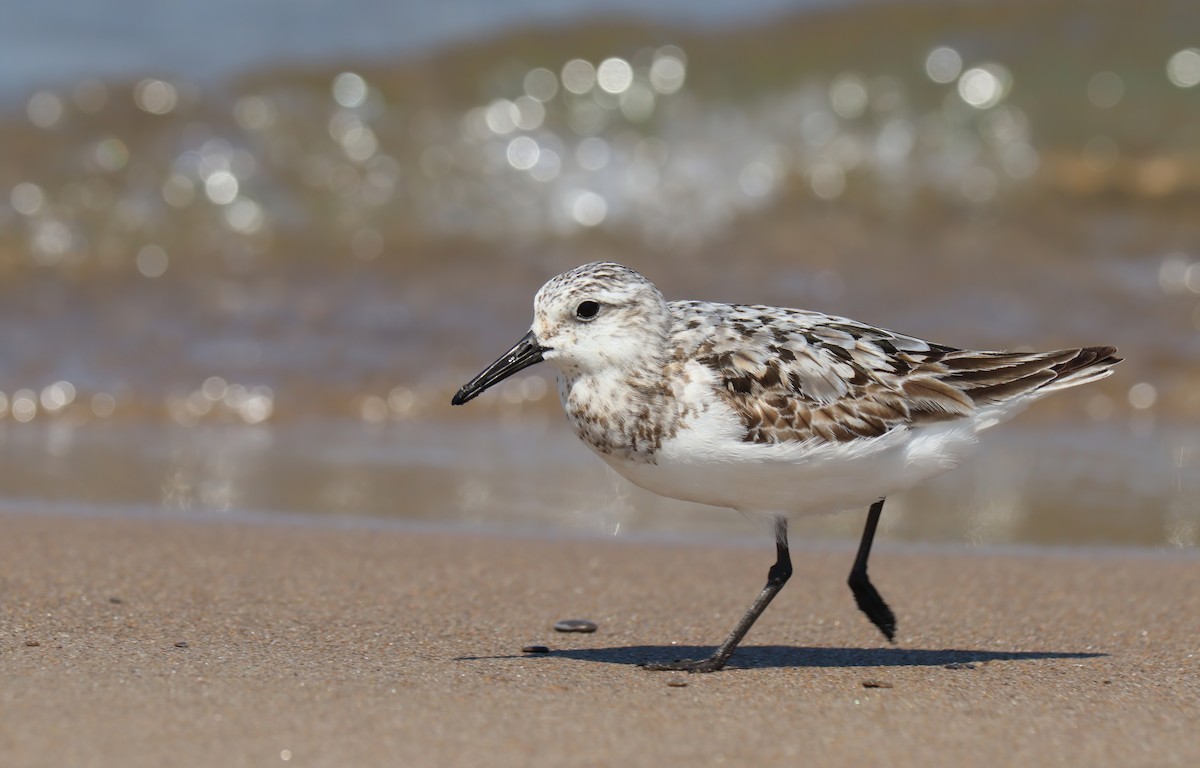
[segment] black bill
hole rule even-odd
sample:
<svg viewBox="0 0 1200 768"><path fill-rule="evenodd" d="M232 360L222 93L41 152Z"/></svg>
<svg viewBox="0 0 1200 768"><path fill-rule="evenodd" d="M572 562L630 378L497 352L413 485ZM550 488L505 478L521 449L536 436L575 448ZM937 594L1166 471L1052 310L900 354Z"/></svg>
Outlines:
<svg viewBox="0 0 1200 768"><path fill-rule="evenodd" d="M543 360L542 354L544 350L538 343L534 334L531 330L510 350L461 388L452 399L452 405L461 405L476 397L490 387L515 373Z"/></svg>

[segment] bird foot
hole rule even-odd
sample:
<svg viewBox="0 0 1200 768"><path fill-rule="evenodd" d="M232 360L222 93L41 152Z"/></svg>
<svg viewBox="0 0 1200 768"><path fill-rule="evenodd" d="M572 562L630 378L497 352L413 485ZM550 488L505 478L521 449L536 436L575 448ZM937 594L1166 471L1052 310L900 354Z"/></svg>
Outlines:
<svg viewBox="0 0 1200 768"><path fill-rule="evenodd" d="M872 584L865 580L857 582L850 582L857 605L860 609L877 628L882 632L889 642L895 642L896 622L894 614Z"/></svg>

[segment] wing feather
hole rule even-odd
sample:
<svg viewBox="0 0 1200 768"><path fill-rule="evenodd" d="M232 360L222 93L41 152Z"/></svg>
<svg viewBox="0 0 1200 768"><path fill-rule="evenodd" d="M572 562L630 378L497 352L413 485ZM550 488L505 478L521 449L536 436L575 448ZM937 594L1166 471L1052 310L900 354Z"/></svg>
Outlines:
<svg viewBox="0 0 1200 768"><path fill-rule="evenodd" d="M674 302L676 355L694 359L713 373L719 393L741 419L747 442L774 443L815 440L835 443L882 435L894 429L970 417L977 408L1100 378L1119 360L1110 346L1037 353L975 352L936 344L842 318L801 310L694 302Z"/></svg>

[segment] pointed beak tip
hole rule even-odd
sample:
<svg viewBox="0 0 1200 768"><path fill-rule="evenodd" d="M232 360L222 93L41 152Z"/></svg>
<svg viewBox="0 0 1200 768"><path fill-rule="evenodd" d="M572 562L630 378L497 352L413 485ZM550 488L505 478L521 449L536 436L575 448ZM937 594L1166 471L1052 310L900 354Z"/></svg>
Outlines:
<svg viewBox="0 0 1200 768"><path fill-rule="evenodd" d="M519 371L541 361L543 349L538 343L531 330L507 353L492 364L458 391L451 400L452 405L461 405L473 399L498 382Z"/></svg>

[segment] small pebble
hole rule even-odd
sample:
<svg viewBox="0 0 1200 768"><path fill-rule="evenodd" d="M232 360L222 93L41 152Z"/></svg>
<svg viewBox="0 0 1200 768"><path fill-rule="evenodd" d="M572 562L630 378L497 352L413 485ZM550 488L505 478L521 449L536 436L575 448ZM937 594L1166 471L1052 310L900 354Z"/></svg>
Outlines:
<svg viewBox="0 0 1200 768"><path fill-rule="evenodd" d="M108 602L115 604L120 604L123 602L122 598L118 597L110 597Z"/></svg>
<svg viewBox="0 0 1200 768"><path fill-rule="evenodd" d="M597 624L591 621L579 619L571 619L558 621L554 625L554 630L561 632L571 632L588 633L595 632L598 628Z"/></svg>
<svg viewBox="0 0 1200 768"><path fill-rule="evenodd" d="M965 669L972 670L976 668L975 662L953 662L944 665L944 668L955 670Z"/></svg>
<svg viewBox="0 0 1200 768"><path fill-rule="evenodd" d="M547 646L534 644L535 645L527 645L521 648L523 653L540 654L544 654L549 653L550 650Z"/></svg>
<svg viewBox="0 0 1200 768"><path fill-rule="evenodd" d="M36 647L40 646L40 641L34 640L25 640L25 646L30 647Z"/></svg>
<svg viewBox="0 0 1200 768"><path fill-rule="evenodd" d="M688 684L685 680L677 678L667 679L666 685L670 687L687 687Z"/></svg>
<svg viewBox="0 0 1200 768"><path fill-rule="evenodd" d="M175 647L180 648L185 648L189 647L188 641L179 641L174 644Z"/></svg>
<svg viewBox="0 0 1200 768"><path fill-rule="evenodd" d="M888 689L893 688L893 684L889 682L876 680L864 680L861 685L865 688L871 689L873 688Z"/></svg>

